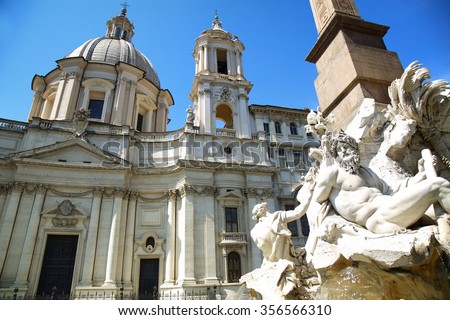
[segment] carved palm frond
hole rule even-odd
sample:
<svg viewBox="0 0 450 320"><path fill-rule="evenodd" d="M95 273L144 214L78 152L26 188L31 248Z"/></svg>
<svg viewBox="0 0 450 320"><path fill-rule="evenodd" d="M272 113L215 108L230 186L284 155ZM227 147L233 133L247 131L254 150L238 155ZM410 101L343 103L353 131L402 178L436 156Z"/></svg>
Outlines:
<svg viewBox="0 0 450 320"><path fill-rule="evenodd" d="M419 131L427 142L429 142L441 158L445 165L450 169L450 153L449 148L443 141L441 137L441 132L438 130L437 123L441 117L450 116L441 112L448 113L448 109L442 107L450 104L450 87L447 81L440 80L425 82L426 80L431 78L429 69L423 67L417 61L413 61L405 70L401 78L394 80L388 90L394 112L402 115L417 122Z"/></svg>

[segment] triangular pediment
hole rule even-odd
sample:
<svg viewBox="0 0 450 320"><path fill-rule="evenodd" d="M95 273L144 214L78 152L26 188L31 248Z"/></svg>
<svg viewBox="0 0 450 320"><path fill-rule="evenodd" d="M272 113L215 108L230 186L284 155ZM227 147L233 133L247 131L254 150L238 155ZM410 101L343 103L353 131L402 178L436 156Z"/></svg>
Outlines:
<svg viewBox="0 0 450 320"><path fill-rule="evenodd" d="M219 197L218 196L218 200L237 200L241 201L245 200L245 198L237 194L233 191L229 191L227 192Z"/></svg>
<svg viewBox="0 0 450 320"><path fill-rule="evenodd" d="M11 159L18 162L27 160L37 162L55 163L78 164L108 165L113 164L122 164L126 162L124 160L114 155L105 153L99 148L81 139L75 139L77 138L37 148L16 153L10 156Z"/></svg>

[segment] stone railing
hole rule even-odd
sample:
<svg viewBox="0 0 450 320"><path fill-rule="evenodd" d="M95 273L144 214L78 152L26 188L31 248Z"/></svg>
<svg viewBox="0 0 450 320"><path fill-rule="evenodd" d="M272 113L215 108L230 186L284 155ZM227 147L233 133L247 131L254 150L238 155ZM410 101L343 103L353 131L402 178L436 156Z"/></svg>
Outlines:
<svg viewBox="0 0 450 320"><path fill-rule="evenodd" d="M236 137L236 133L235 130L231 129L224 128L220 129L216 129L216 136L225 137Z"/></svg>
<svg viewBox="0 0 450 320"><path fill-rule="evenodd" d="M28 124L29 123L16 121L5 119L0 118L0 129L4 129L13 131L17 131L21 132L23 131L27 128Z"/></svg>
<svg viewBox="0 0 450 320"><path fill-rule="evenodd" d="M221 235L220 233L221 237L220 245L246 245L247 243L246 237L246 233L242 232L222 232Z"/></svg>
<svg viewBox="0 0 450 320"><path fill-rule="evenodd" d="M139 141L144 142L162 142L178 140L184 133L184 128L178 130L166 132L148 132L150 133L142 132L138 133L137 131L135 134L135 136Z"/></svg>

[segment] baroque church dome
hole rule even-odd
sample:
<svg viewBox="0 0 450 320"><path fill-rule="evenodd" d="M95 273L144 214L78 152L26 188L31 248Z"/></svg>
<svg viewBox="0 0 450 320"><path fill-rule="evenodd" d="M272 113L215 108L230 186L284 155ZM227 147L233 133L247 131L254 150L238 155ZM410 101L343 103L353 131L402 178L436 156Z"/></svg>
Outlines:
<svg viewBox="0 0 450 320"><path fill-rule="evenodd" d="M126 8L123 8L121 14L114 17L107 22L107 31L105 36L92 39L87 41L64 57L66 58L81 57L88 61L116 64L122 62L132 65L144 71L145 73L144 77L153 83L156 87L160 88L160 83L159 78L152 64L148 58L135 47L131 41L133 34L134 25L130 22L126 16Z"/></svg>

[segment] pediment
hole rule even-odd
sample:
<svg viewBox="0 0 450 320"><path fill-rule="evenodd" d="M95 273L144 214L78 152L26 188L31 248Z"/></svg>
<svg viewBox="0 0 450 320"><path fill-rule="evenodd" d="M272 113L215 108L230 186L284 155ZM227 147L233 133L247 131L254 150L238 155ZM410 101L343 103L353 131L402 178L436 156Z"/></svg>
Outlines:
<svg viewBox="0 0 450 320"><path fill-rule="evenodd" d="M14 161L25 161L27 160L36 162L76 164L96 164L98 165L121 164L125 162L124 160L111 154L107 154L97 147L92 145L81 139L71 139L71 140L60 142L54 144L20 152L11 156Z"/></svg>
<svg viewBox="0 0 450 320"><path fill-rule="evenodd" d="M218 196L218 200L231 200L244 201L245 199L245 198L237 194L233 191L229 191L227 192L219 197Z"/></svg>

